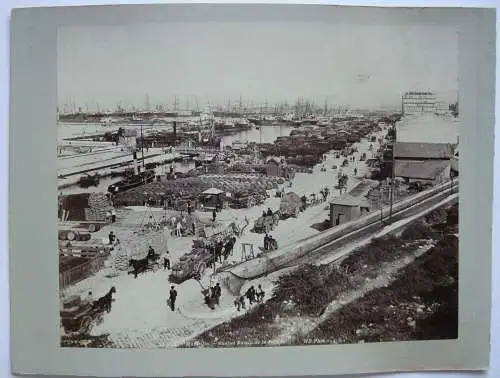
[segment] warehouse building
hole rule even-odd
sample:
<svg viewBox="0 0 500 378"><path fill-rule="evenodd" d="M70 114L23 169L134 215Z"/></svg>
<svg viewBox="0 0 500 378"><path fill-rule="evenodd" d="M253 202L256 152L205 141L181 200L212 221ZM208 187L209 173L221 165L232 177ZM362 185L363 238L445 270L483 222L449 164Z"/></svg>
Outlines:
<svg viewBox="0 0 500 378"><path fill-rule="evenodd" d="M408 182L413 182L418 181L424 183L437 184L449 180L451 173L451 160L454 152L452 144L446 143L420 143L396 142L394 149L394 164L395 162L394 173L395 177L400 177L404 179Z"/></svg>

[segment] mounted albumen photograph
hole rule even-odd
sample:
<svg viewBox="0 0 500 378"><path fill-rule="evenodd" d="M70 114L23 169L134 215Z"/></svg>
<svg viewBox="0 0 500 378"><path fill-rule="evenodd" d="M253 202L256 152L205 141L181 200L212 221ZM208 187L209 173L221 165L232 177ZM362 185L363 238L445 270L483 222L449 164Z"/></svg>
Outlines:
<svg viewBox="0 0 500 378"><path fill-rule="evenodd" d="M282 22L208 22L131 23L121 26L60 27L57 37L57 149L57 168L60 346L67 348L209 348L322 345L458 339L460 131L461 115L459 92L459 29L447 24L401 23L401 12L392 12L388 22L364 24L350 19L342 23Z"/></svg>

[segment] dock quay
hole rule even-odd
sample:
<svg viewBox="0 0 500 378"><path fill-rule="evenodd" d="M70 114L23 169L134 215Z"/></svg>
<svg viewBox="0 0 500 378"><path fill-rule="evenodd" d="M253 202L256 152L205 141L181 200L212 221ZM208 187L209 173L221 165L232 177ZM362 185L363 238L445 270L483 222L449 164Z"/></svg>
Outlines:
<svg viewBox="0 0 500 378"><path fill-rule="evenodd" d="M104 170L108 168L128 166L133 163L134 160L132 155L128 153L123 153L121 154L115 154L115 156L105 160L98 155L94 156L96 158L95 161L78 165L74 165L70 162L64 167L60 167L58 170L58 176L63 179L68 177L96 171ZM144 154L144 163L161 162L171 162L180 157L180 154L176 153L164 153L161 148L153 148ZM138 156L137 161L142 163L143 159L142 156ZM63 159L59 159L59 164L66 163Z"/></svg>

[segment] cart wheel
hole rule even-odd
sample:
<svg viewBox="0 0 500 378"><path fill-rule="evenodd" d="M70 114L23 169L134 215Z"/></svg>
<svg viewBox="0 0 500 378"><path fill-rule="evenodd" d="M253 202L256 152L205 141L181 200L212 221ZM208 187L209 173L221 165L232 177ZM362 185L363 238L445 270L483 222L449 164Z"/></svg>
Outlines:
<svg viewBox="0 0 500 378"><path fill-rule="evenodd" d="M91 327L92 321L93 320L89 317L85 317L82 321L81 323L80 330L80 334L84 334L85 335L89 333Z"/></svg>
<svg viewBox="0 0 500 378"><path fill-rule="evenodd" d="M96 232L96 228L95 224L90 224L88 228L89 232Z"/></svg>
<svg viewBox="0 0 500 378"><path fill-rule="evenodd" d="M207 268L205 263L201 263L198 269L198 274L201 275L205 272L206 268Z"/></svg>
<svg viewBox="0 0 500 378"><path fill-rule="evenodd" d="M94 320L95 324L98 325L102 324L102 323L104 319L102 314L100 314L102 313L98 314Z"/></svg>

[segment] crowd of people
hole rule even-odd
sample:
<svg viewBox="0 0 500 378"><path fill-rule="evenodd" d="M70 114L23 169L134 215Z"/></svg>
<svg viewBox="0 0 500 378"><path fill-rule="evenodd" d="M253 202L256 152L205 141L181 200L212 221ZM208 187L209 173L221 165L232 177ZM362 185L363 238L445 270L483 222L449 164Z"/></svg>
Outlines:
<svg viewBox="0 0 500 378"><path fill-rule="evenodd" d="M250 306L255 303L260 303L264 300L265 294L261 284L259 283L257 291L253 285L246 291L244 295L240 296L235 299L234 304L238 312L246 309L246 302L247 300Z"/></svg>
<svg viewBox="0 0 500 378"><path fill-rule="evenodd" d="M278 249L278 244L276 240L271 235L267 234L264 237L264 251L272 251Z"/></svg>
<svg viewBox="0 0 500 378"><path fill-rule="evenodd" d="M219 306L220 304L220 299L222 294L222 290L220 285L221 284L217 283L213 286L203 290L202 293L204 297L204 302L210 309L214 310L216 305Z"/></svg>

